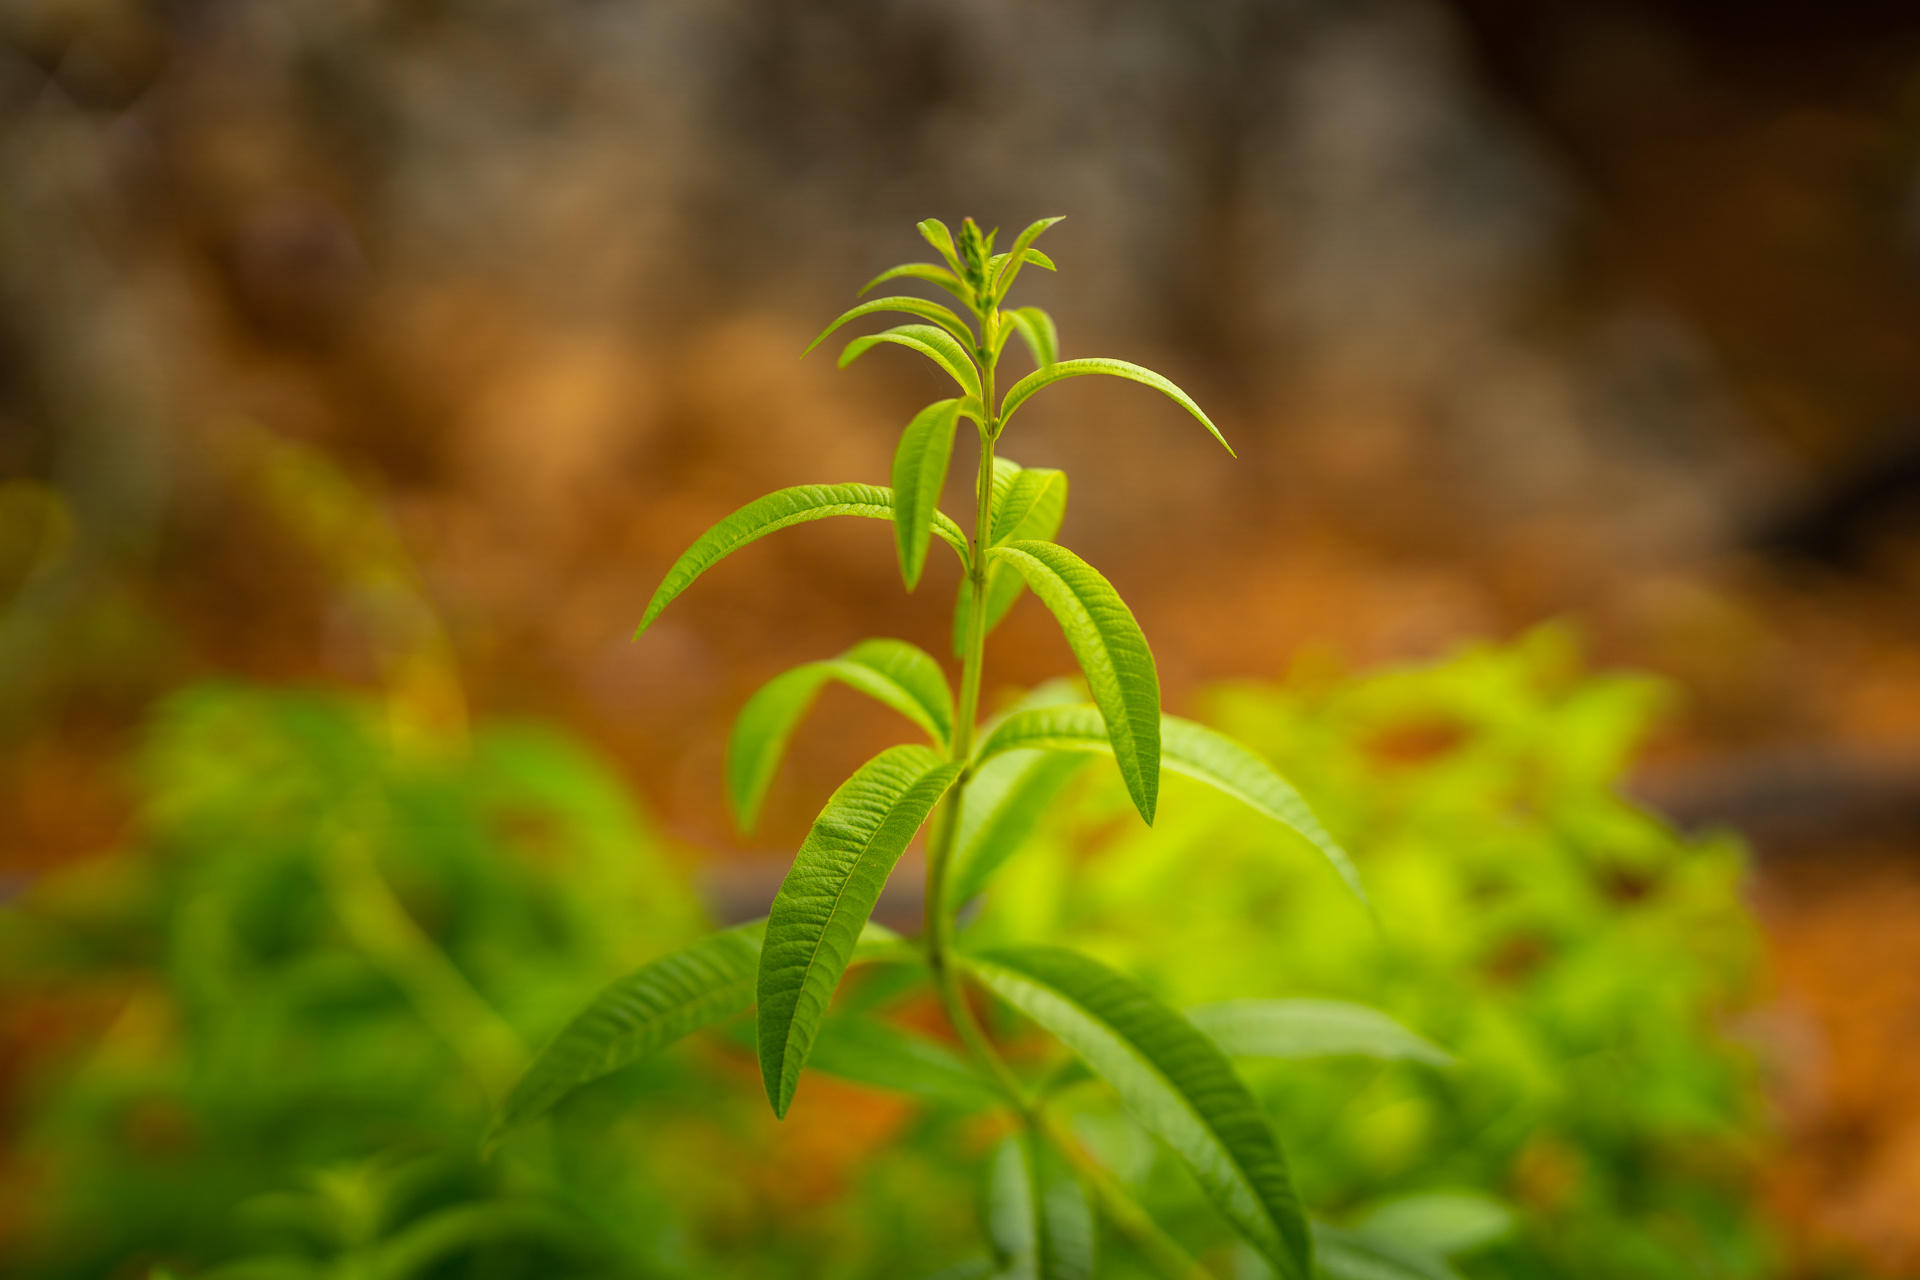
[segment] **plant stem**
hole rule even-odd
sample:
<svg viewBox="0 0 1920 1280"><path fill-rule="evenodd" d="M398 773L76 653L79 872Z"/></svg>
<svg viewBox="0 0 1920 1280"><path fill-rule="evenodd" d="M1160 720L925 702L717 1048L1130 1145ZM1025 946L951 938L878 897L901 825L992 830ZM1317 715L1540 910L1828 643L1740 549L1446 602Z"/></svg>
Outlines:
<svg viewBox="0 0 1920 1280"><path fill-rule="evenodd" d="M1095 1193L1108 1220L1156 1270L1169 1280L1217 1280L1213 1273L1194 1258L1143 1209L1104 1166L1100 1165L1056 1119L1036 1113L1030 1122L1037 1133L1054 1146Z"/></svg>

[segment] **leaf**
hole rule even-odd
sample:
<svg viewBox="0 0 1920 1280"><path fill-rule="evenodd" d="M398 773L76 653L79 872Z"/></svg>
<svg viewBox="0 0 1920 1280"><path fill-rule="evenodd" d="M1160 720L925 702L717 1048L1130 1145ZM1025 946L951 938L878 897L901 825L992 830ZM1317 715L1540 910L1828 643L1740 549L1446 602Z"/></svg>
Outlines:
<svg viewBox="0 0 1920 1280"><path fill-rule="evenodd" d="M1059 346L1057 328L1049 314L1037 307L1028 306L1016 309L1004 313L1021 336L1038 366L1043 370L1052 366L1058 361Z"/></svg>
<svg viewBox="0 0 1920 1280"><path fill-rule="evenodd" d="M1430 1193L1397 1198L1371 1211L1358 1222L1357 1229L1370 1237L1399 1245L1403 1249L1425 1251L1444 1256L1470 1251L1510 1234L1514 1226L1514 1211L1493 1198L1479 1194Z"/></svg>
<svg viewBox="0 0 1920 1280"><path fill-rule="evenodd" d="M893 520L894 497L890 488L852 483L798 486L777 491L743 507L708 530L672 566L651 600L635 635L642 635L667 605L716 562L741 547L771 533L801 522L842 515ZM967 537L949 517L937 512L933 516L933 531L957 551L965 565L969 553Z"/></svg>
<svg viewBox="0 0 1920 1280"><path fill-rule="evenodd" d="M654 960L606 987L542 1050L500 1106L489 1132L489 1145L507 1131L538 1118L570 1092L653 1053L692 1032L743 1012L752 1002L763 921L719 931L683 950Z"/></svg>
<svg viewBox="0 0 1920 1280"><path fill-rule="evenodd" d="M1343 848L1327 833L1295 790L1255 754L1226 736L1197 723L1172 716L1161 717L1161 764L1168 770L1202 781L1300 834L1322 853L1362 903L1369 902L1357 871ZM1092 707L1060 707L1009 718L982 741L976 751L976 760L985 760L998 751L1028 749L1071 750L1105 750L1109 744Z"/></svg>
<svg viewBox="0 0 1920 1280"><path fill-rule="evenodd" d="M910 296L890 296L861 304L847 311L837 318L810 343L803 355L808 354L830 335L845 324L871 314L887 312L903 312L921 317L944 329L969 349L975 343L974 335L963 320L948 308L927 300Z"/></svg>
<svg viewBox="0 0 1920 1280"><path fill-rule="evenodd" d="M933 520L948 470L960 406L958 399L938 400L915 416L902 433L893 463L894 523L897 549L903 577L909 592L915 588L923 569Z"/></svg>
<svg viewBox="0 0 1920 1280"><path fill-rule="evenodd" d="M1085 754L1074 752L1010 751L996 756L975 771L964 794L955 850L948 874L946 900L954 908L981 893L994 873L1025 843L1058 793L1085 762Z"/></svg>
<svg viewBox="0 0 1920 1280"><path fill-rule="evenodd" d="M1004 481L1000 469L1001 458L996 457L995 493L991 524L994 543L1012 540L1053 541L1062 522L1068 494L1066 473L1046 468L1022 469L1009 462ZM1027 587L1024 578L1010 566L989 563L987 574L985 634L991 634ZM956 656L963 656L972 603L970 582L962 580L954 617L954 649ZM1016 524L1013 512L1020 512Z"/></svg>
<svg viewBox="0 0 1920 1280"><path fill-rule="evenodd" d="M935 284L954 296L965 305L972 306L972 293L954 272L931 264L910 263L894 267L882 272L864 285L858 292L857 296L864 295L878 285L892 279L907 278L923 280Z"/></svg>
<svg viewBox="0 0 1920 1280"><path fill-rule="evenodd" d="M995 950L962 957L984 984L1063 1042L1116 1091L1135 1118L1186 1160L1205 1194L1286 1280L1306 1280L1312 1273L1310 1235L1279 1146L1259 1104L1217 1047L1182 1017L1133 981L1080 954L1051 946Z"/></svg>
<svg viewBox="0 0 1920 1280"><path fill-rule="evenodd" d="M952 376L964 392L978 399L982 393L980 378L971 354L943 329L927 324L908 324L894 327L883 332L854 339L845 347L838 364L843 368L876 345L884 343L898 344L922 353Z"/></svg>
<svg viewBox="0 0 1920 1280"><path fill-rule="evenodd" d="M1379 1010L1349 1002L1318 999L1239 999L1191 1007L1183 1011L1193 1024L1211 1037L1229 1057L1302 1058L1353 1055L1385 1060L1410 1060L1441 1067L1452 1065L1452 1056Z"/></svg>
<svg viewBox="0 0 1920 1280"><path fill-rule="evenodd" d="M1152 653L1132 613L1104 577L1071 552L1050 541L1014 540L993 549L990 554L1015 568L1054 613L1088 681L1090 692L1106 724L1107 736L1130 795L1144 820L1151 826L1156 805L1161 761L1159 686Z"/></svg>
<svg viewBox="0 0 1920 1280"><path fill-rule="evenodd" d="M970 1068L966 1061L943 1044L870 1017L836 1016L823 1020L807 1066L812 1069L869 1086L904 1093L944 1106L975 1109L996 1104L1000 1096Z"/></svg>
<svg viewBox="0 0 1920 1280"><path fill-rule="evenodd" d="M1085 358L1054 363L1026 376L1008 390L1001 403L1000 418L1002 430L1020 405L1044 387L1067 378L1084 375L1101 374L1129 379L1159 390L1177 402L1204 425L1231 455L1234 451L1211 421L1191 398L1171 381L1152 371L1128 362L1107 358Z"/></svg>
<svg viewBox="0 0 1920 1280"><path fill-rule="evenodd" d="M1366 1233L1347 1230L1315 1221L1312 1231L1320 1272L1331 1280L1460 1280L1456 1272L1437 1254L1400 1248Z"/></svg>
<svg viewBox="0 0 1920 1280"><path fill-rule="evenodd" d="M1037 220L1024 229L1006 255L1004 264L999 267L994 278L993 288L996 299L1005 297L1010 290L1022 266L1028 259L1027 252L1034 241L1053 225L1064 219L1059 216ZM1036 250L1035 253L1048 270L1054 270L1052 263Z"/></svg>
<svg viewBox="0 0 1920 1280"><path fill-rule="evenodd" d="M988 1230L1006 1277L1024 1280L1092 1280L1095 1273L1097 1230L1086 1191L1057 1152L1028 1131L1005 1139L992 1157L988 1192Z"/></svg>
<svg viewBox="0 0 1920 1280"><path fill-rule="evenodd" d="M959 257L951 232L940 219L928 218L916 224L916 228L922 236L943 258L954 271L958 272L961 268Z"/></svg>
<svg viewBox="0 0 1920 1280"><path fill-rule="evenodd" d="M784 1118L825 1010L891 869L961 767L920 746L896 746L870 760L833 794L798 852L770 910L758 976L758 1048L764 1080L775 1114Z"/></svg>
<svg viewBox="0 0 1920 1280"><path fill-rule="evenodd" d="M836 679L890 707L920 726L943 752L951 740L954 700L939 662L915 646L901 640L875 639L864 641L835 658L798 666L768 681L742 708L728 741L724 772L729 806L742 833L753 830L769 786L795 728L827 681Z"/></svg>

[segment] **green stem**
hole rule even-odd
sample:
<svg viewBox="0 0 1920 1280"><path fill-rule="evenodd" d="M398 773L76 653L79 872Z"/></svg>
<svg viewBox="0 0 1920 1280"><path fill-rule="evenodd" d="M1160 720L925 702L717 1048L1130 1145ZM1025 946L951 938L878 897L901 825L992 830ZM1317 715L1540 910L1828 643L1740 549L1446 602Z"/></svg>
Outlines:
<svg viewBox="0 0 1920 1280"><path fill-rule="evenodd" d="M1109 1221L1166 1280L1218 1280L1212 1272L1195 1259L1143 1209L1104 1166L1092 1157L1055 1118L1037 1115L1031 1122L1036 1132L1052 1144L1094 1193Z"/></svg>

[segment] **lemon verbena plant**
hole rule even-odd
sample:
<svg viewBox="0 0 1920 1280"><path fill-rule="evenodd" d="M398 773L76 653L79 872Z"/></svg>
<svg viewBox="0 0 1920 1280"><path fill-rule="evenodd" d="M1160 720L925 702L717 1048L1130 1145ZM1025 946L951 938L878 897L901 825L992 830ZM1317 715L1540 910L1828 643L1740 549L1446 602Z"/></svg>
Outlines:
<svg viewBox="0 0 1920 1280"><path fill-rule="evenodd" d="M728 800L743 829L752 826L789 737L825 682L838 680L900 712L928 741L883 750L833 793L802 844L765 920L727 929L616 981L545 1048L500 1108L495 1134L534 1119L575 1088L755 1005L758 1058L771 1108L784 1117L810 1055L841 1060L874 1050L871 1036L848 1035L829 1005L852 964L921 964L966 1054L951 1069L1012 1115L1016 1134L995 1159L995 1243L1007 1267L1044 1278L1092 1276L1098 1215L1155 1269L1184 1280L1207 1274L1049 1110L1050 1094L1079 1070L1029 1077L1005 1059L970 1004L969 984L990 993L1061 1042L1190 1168L1199 1187L1270 1269L1288 1280L1314 1275L1313 1239L1273 1128L1217 1041L1237 1015L1225 1005L1197 1024L1129 977L1085 955L1053 947L969 948L955 914L1018 848L1070 772L1091 754L1110 755L1142 820L1152 823L1163 768L1207 782L1305 837L1360 891L1350 862L1291 787L1254 753L1204 726L1163 714L1153 655L1132 613L1105 577L1056 540L1068 493L1063 472L1018 466L998 453L1013 417L1034 394L1066 378L1101 373L1159 389L1227 444L1200 406L1165 377L1119 359L1060 359L1055 324L1040 308L1004 305L1024 266L1055 269L1033 242L1059 218L1030 224L1004 253L968 218L956 236L936 219L918 226L943 263L912 263L883 272L861 292L900 278L938 286L966 312L916 296L888 296L854 306L822 333L879 313L904 313L915 321L851 341L840 365L883 343L921 353L953 379L958 394L925 407L903 430L888 487L851 483L790 487L747 505L709 530L673 565L645 611L641 632L707 568L758 538L794 524L839 515L891 520L904 583L916 586L934 537L949 546L964 570L953 626L960 677L957 699L940 661L905 641L878 638L775 677L745 704L731 736L725 768ZM1055 614L1085 678L1086 703L1062 681L1035 692L994 723L978 724L985 639L1026 587ZM889 873L930 818L923 936L910 942L868 921ZM961 421L973 423L980 443L971 534L936 507ZM1037 367L1001 391L1001 360L1017 334ZM1256 1001L1237 1016L1263 1017Z"/></svg>

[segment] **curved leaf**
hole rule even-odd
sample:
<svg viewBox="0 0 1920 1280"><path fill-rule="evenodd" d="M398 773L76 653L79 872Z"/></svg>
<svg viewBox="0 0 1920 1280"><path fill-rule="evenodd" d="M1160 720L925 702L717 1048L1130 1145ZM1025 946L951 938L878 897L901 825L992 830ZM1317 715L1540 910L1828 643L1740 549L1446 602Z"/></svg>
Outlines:
<svg viewBox="0 0 1920 1280"><path fill-rule="evenodd" d="M1315 1221L1312 1231L1320 1272L1330 1280L1461 1280L1441 1256L1430 1252L1405 1248L1365 1232L1344 1229Z"/></svg>
<svg viewBox="0 0 1920 1280"><path fill-rule="evenodd" d="M1003 478L1000 458L995 458L995 493L992 510L992 541L1026 540L1053 541L1063 520L1068 493L1066 473L1046 468L1023 469L1010 462ZM985 634L991 634L1026 588L1025 579L1009 566L990 563L987 572ZM971 612L971 584L963 580L956 604L953 641L955 656L962 656Z"/></svg>
<svg viewBox="0 0 1920 1280"><path fill-rule="evenodd" d="M953 698L945 674L935 659L907 641L876 639L862 642L835 658L798 666L766 682L742 708L728 741L724 770L728 804L741 831L752 831L770 784L793 731L827 681L837 679L901 713L924 730L943 752L952 732Z"/></svg>
<svg viewBox="0 0 1920 1280"><path fill-rule="evenodd" d="M1085 358L1054 363L1026 376L1009 389L1002 401L1000 415L1002 429L1021 404L1044 387L1067 378L1084 375L1101 374L1129 379L1159 390L1177 402L1204 425L1231 455L1234 451L1208 417L1186 393L1165 377L1143 367L1123 361L1107 358Z"/></svg>
<svg viewBox="0 0 1920 1280"><path fill-rule="evenodd" d="M931 264L911 263L894 267L882 272L864 285L858 292L857 296L863 295L878 285L892 279L906 278L923 280L937 285L971 308L972 302L971 292L954 272Z"/></svg>
<svg viewBox="0 0 1920 1280"><path fill-rule="evenodd" d="M975 770L964 794L955 850L947 881L947 901L950 906L962 905L982 891L993 874L1025 843L1056 796L1087 759L1078 752L1012 751L998 755Z"/></svg>
<svg viewBox="0 0 1920 1280"><path fill-rule="evenodd" d="M932 325L908 324L852 340L843 351L838 364L843 368L876 345L887 343L902 345L924 354L952 376L964 392L976 398L982 395L979 373L968 350L960 345L949 333Z"/></svg>
<svg viewBox="0 0 1920 1280"><path fill-rule="evenodd" d="M500 1106L490 1130L489 1143L508 1130L534 1120L575 1089L649 1055L692 1032L738 1014L751 1005L764 922L755 922L718 932L684 949L653 961L607 986L542 1050Z"/></svg>
<svg viewBox="0 0 1920 1280"><path fill-rule="evenodd" d="M927 218L916 224L916 228L922 236L943 258L954 271L958 272L961 266L958 253L951 231L941 220L934 218Z"/></svg>
<svg viewBox="0 0 1920 1280"><path fill-rule="evenodd" d="M643 634L666 606L712 565L739 548L773 532L802 522L842 515L893 520L894 496L889 488L858 483L797 486L781 490L748 504L709 529L673 564L651 600L635 635ZM967 562L968 538L948 516L934 512L933 530Z"/></svg>
<svg viewBox="0 0 1920 1280"><path fill-rule="evenodd" d="M1035 221L1022 231L1005 256L1005 261L997 270L993 284L995 299L1005 297L1010 290L1022 266L1028 260L1027 252L1034 241L1051 226L1064 219L1060 215ZM1054 270L1052 263L1036 250L1035 254L1048 270Z"/></svg>
<svg viewBox="0 0 1920 1280"><path fill-rule="evenodd" d="M993 549L991 555L1016 569L1054 613L1087 679L1090 691L1105 722L1108 739L1135 806L1150 826L1156 806L1161 760L1159 687L1152 653L1132 613L1104 577L1071 552L1052 542L1016 539Z"/></svg>
<svg viewBox="0 0 1920 1280"><path fill-rule="evenodd" d="M1369 902L1358 873L1344 849L1329 835L1299 795L1264 760L1226 736L1197 723L1172 716L1161 717L1161 764L1168 770L1202 781L1296 832L1315 846L1363 903ZM1098 751L1108 749L1107 737L1093 707L1048 707L1010 717L983 740L976 751L976 761L988 760L997 752L1029 749Z"/></svg>
<svg viewBox="0 0 1920 1280"><path fill-rule="evenodd" d="M1040 308L1030 306L1016 309L1004 313L1021 336L1038 366L1043 369L1053 366L1059 359L1058 329L1049 314Z"/></svg>
<svg viewBox="0 0 1920 1280"><path fill-rule="evenodd" d="M902 433L893 463L892 482L896 544L903 578L910 592L916 586L924 566L934 515L947 474L961 402L955 398L936 402L917 414Z"/></svg>
<svg viewBox="0 0 1920 1280"><path fill-rule="evenodd" d="M920 746L898 746L876 755L833 794L803 844L770 909L758 975L758 1050L767 1093L776 1115L784 1117L826 1008L891 869L961 767Z"/></svg>
<svg viewBox="0 0 1920 1280"><path fill-rule="evenodd" d="M974 335L963 320L948 308L922 298L901 295L886 297L861 304L841 314L809 344L802 356L808 354L836 330L853 320L877 313L898 312L919 316L946 330L965 346L970 347L974 344Z"/></svg>
<svg viewBox="0 0 1920 1280"><path fill-rule="evenodd" d="M1190 1007L1184 1011L1188 1020L1213 1039L1229 1057L1301 1058L1350 1055L1386 1060L1411 1060L1443 1067L1453 1063L1450 1055L1378 1009L1350 1002L1319 999L1239 999Z"/></svg>
<svg viewBox="0 0 1920 1280"><path fill-rule="evenodd" d="M1085 1190L1061 1156L1029 1131L1005 1139L991 1161L988 1191L988 1229L1005 1277L1027 1280L1092 1280L1096 1270L1097 1229Z"/></svg>
<svg viewBox="0 0 1920 1280"><path fill-rule="evenodd" d="M996 1104L1000 1096L957 1054L939 1042L870 1017L836 1015L823 1020L808 1063L809 1068L850 1081L914 1096L945 1106L975 1109Z"/></svg>
<svg viewBox="0 0 1920 1280"><path fill-rule="evenodd" d="M1505 1236L1515 1228L1515 1213L1503 1203L1482 1194L1428 1193L1397 1198L1368 1212L1357 1224L1357 1230L1376 1239L1392 1242L1404 1249L1430 1252L1445 1256L1470 1251Z"/></svg>
<svg viewBox="0 0 1920 1280"><path fill-rule="evenodd" d="M1203 1191L1285 1280L1306 1280L1312 1273L1310 1235L1278 1143L1259 1104L1217 1047L1183 1018L1133 981L1082 955L1059 948L1029 947L995 950L963 958L982 982L1072 1049L1116 1091L1137 1120L1187 1161Z"/></svg>

